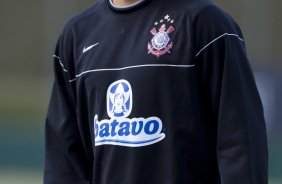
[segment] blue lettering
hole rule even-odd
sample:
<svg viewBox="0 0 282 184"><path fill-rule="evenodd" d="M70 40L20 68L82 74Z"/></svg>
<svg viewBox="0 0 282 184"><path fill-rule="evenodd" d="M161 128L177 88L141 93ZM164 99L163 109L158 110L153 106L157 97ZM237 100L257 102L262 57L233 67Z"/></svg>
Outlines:
<svg viewBox="0 0 282 184"><path fill-rule="evenodd" d="M102 137L106 137L110 136L109 129L109 124L107 123L105 123L100 126L101 130L100 129L99 136Z"/></svg>
<svg viewBox="0 0 282 184"><path fill-rule="evenodd" d="M128 122L122 122L120 125L120 130L118 131L118 135L121 136L126 136L130 135L130 123Z"/></svg>
<svg viewBox="0 0 282 184"><path fill-rule="evenodd" d="M111 128L112 126L111 131L111 136L115 136L117 134L116 131L116 127L117 127L119 123L115 120L111 123Z"/></svg>
<svg viewBox="0 0 282 184"><path fill-rule="evenodd" d="M136 135L140 134L143 128L143 121L139 121L139 128L140 129L136 130L137 125L137 121L135 121L131 123L132 125L132 135L136 136Z"/></svg>
<svg viewBox="0 0 282 184"><path fill-rule="evenodd" d="M95 121L95 128L94 126L95 130L95 137L97 137L99 133L99 127L97 123L97 121Z"/></svg>
<svg viewBox="0 0 282 184"><path fill-rule="evenodd" d="M155 120L150 120L152 121L148 121L145 126L144 129L145 133L149 135L153 135L153 134L157 133L157 132L159 128L159 122ZM151 127L152 126L154 127Z"/></svg>
<svg viewBox="0 0 282 184"><path fill-rule="evenodd" d="M162 123L158 118L150 117L152 118L144 119L145 118L124 119L123 121L119 119L105 120L100 121L99 123L98 118L94 118L94 128L95 138L98 139L102 138L117 137L114 139L124 139L120 137L130 137L130 139L139 139L146 135L150 136L158 133L162 125Z"/></svg>

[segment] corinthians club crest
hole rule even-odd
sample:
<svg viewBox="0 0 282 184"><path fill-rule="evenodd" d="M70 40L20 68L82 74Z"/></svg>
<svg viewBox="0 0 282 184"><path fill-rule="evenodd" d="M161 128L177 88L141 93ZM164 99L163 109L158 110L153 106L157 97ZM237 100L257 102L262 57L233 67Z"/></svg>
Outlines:
<svg viewBox="0 0 282 184"><path fill-rule="evenodd" d="M166 15L164 18L159 21L155 22L155 24L154 25L159 27L158 31L156 27L154 27L152 28L151 33L153 37L151 40L152 41L148 43L148 54L152 54L158 57L159 57L166 54L167 53L171 53L171 49L173 48L173 43L171 40L169 35L175 30L173 26L171 25L175 22L174 21L169 15Z"/></svg>

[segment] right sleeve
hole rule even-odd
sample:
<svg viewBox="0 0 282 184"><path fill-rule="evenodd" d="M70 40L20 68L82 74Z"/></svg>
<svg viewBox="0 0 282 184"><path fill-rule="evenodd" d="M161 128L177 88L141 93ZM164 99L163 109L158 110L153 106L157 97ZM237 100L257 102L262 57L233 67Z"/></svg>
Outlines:
<svg viewBox="0 0 282 184"><path fill-rule="evenodd" d="M220 176L221 184L267 184L268 176L268 160L267 137L262 103L257 88L251 66L248 60L245 46L243 36L239 27L235 21L227 14L218 8L212 5L205 8L198 16L195 23L197 52L196 59L196 65L198 72L200 81L206 101L206 106L210 111L210 118L211 124L217 128L217 146L215 150L217 154L218 171Z"/></svg>
<svg viewBox="0 0 282 184"><path fill-rule="evenodd" d="M62 58L68 54L63 46L64 41L60 36L56 49L54 57L54 80L53 87L48 109L45 125L45 157L44 180L44 184L90 184L91 182L92 168L82 143L76 113L76 98L74 87L75 83L70 83L70 71L69 65L67 62L68 57Z"/></svg>

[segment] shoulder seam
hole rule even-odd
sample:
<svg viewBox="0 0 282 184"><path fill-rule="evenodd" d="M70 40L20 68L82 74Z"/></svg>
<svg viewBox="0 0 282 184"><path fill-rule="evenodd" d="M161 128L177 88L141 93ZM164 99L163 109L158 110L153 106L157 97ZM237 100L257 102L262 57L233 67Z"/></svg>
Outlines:
<svg viewBox="0 0 282 184"><path fill-rule="evenodd" d="M230 36L237 37L240 41L244 42L244 38L243 40L238 34L229 33L225 33L221 35L216 38L207 44L201 49L199 50L195 56L196 57L197 57L206 49L212 44L219 40L220 39L226 36Z"/></svg>

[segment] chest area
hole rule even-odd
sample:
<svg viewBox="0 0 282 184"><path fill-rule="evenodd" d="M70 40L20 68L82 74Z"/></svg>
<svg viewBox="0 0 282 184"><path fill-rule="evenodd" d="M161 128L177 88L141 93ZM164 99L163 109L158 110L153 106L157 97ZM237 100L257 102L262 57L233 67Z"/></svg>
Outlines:
<svg viewBox="0 0 282 184"><path fill-rule="evenodd" d="M87 32L80 36L77 42L75 50L75 65L77 73L81 73L89 70L110 69L119 69L127 67L133 67L143 65L190 65L194 64L192 55L193 51L191 36L191 30L187 24L187 18L176 14L162 14L164 13L153 16L142 17L119 20L113 19L102 20L97 26L89 27Z"/></svg>

